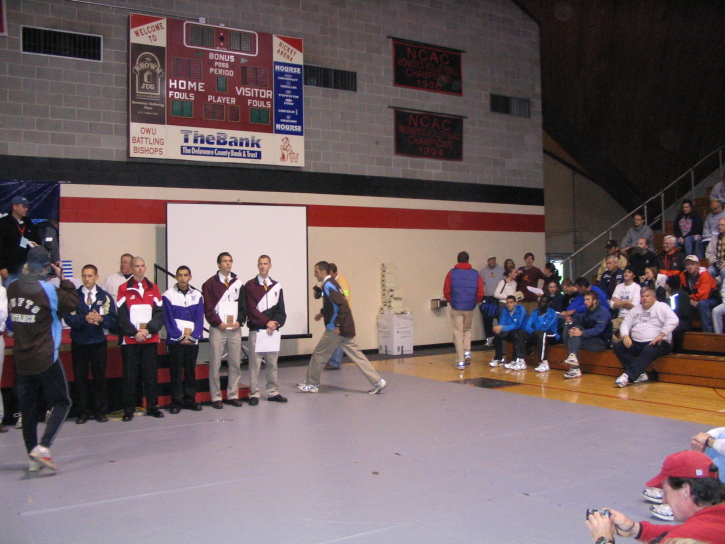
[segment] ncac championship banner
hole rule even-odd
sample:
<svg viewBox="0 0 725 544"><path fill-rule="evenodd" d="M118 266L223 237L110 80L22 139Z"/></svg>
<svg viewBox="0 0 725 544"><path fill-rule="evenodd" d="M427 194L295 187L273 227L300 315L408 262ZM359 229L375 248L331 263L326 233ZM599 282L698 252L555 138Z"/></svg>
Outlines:
<svg viewBox="0 0 725 544"><path fill-rule="evenodd" d="M203 24L191 21L137 14L131 14L129 49L129 157L292 166L304 167L303 60L303 44L302 39Z"/></svg>

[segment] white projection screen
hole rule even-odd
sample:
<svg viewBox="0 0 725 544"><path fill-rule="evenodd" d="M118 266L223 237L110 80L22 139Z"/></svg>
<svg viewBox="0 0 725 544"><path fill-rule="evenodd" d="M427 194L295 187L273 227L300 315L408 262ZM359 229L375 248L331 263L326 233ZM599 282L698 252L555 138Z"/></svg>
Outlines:
<svg viewBox="0 0 725 544"><path fill-rule="evenodd" d="M167 268L173 275L178 266L185 265L191 269L193 286L199 289L205 281L218 271L216 260L219 253L226 252L231 254L234 261L232 270L244 284L258 274L257 261L259 256L265 254L270 256L272 264L269 276L282 284L287 318L285 326L281 330L283 338L309 337L308 308L308 293L311 286L308 281L307 258L307 208L303 206L237 204L167 203L166 245L167 249ZM173 285L173 279L169 277L169 285Z"/></svg>

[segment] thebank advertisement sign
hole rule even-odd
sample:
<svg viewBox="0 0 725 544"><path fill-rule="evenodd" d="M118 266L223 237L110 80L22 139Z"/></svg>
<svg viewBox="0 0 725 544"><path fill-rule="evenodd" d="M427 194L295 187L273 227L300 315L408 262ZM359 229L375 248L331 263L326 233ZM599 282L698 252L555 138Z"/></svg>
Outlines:
<svg viewBox="0 0 725 544"><path fill-rule="evenodd" d="M129 157L265 164L304 167L303 62L303 43L301 39L202 24L195 22L132 13L130 17L129 64Z"/></svg>

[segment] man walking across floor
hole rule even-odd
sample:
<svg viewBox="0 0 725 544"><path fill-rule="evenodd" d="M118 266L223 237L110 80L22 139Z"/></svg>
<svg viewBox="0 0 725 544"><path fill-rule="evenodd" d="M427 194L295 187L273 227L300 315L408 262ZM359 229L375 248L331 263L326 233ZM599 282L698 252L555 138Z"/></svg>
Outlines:
<svg viewBox="0 0 725 544"><path fill-rule="evenodd" d="M177 268L176 277L177 283L163 294L163 312L167 338L166 342L169 356L171 391L171 405L168 411L172 414L178 414L182 408L200 412L203 408L196 400L196 363L199 350L199 342L203 337L204 306L201 292L190 285L192 277L189 267L183 265Z"/></svg>
<svg viewBox="0 0 725 544"><path fill-rule="evenodd" d="M336 282L340 285L342 292L347 300L349 306L351 307L351 299L349 283L345 277L338 273L338 269L335 263L329 262L331 275ZM328 363L325 367L325 370L337 370L341 368L343 356L343 351L339 346L333 353Z"/></svg>
<svg viewBox="0 0 725 544"><path fill-rule="evenodd" d="M49 448L66 418L71 404L67 381L59 357L62 327L60 315L73 311L78 305L78 294L72 282L65 280L60 263L51 263L48 251L42 247L34 247L27 254L27 273L8 286L7 293L9 311L15 333L13 351L16 376L16 386L23 424L22 429L26 449L30 458L29 471L34 472L44 467L58 471ZM50 412L43 435L38 443L37 432L38 417L37 402L41 391ZM60 287L56 288L45 280L51 270L60 280Z"/></svg>
<svg viewBox="0 0 725 544"><path fill-rule="evenodd" d="M305 392L319 393L320 377L323 369L331 354L338 346L342 346L344 352L361 371L373 387L368 393L373 395L381 392L387 385L386 381L382 379L354 341L355 333L355 327L352 314L339 285L331 276L329 264L325 261L320 261L315 265L314 272L315 277L322 285L323 309L314 319L318 320L324 318L325 328L323 335L314 350L309 364L305 383L297 383L297 388Z"/></svg>
<svg viewBox="0 0 725 544"><path fill-rule="evenodd" d="M158 406L157 349L160 341L159 332L163 326L162 298L157 286L145 277L146 269L145 261L140 257L134 257L132 261L133 276L118 288L118 321L119 329L122 334L123 376L123 421L127 422L133 419L137 400L136 396L139 368L142 374L143 390L147 405L146 414L156 418L165 417Z"/></svg>
<svg viewBox="0 0 725 544"><path fill-rule="evenodd" d="M222 252L217 256L218 273L207 280L202 286L205 315L210 326L209 337L210 353L209 372L210 392L212 399L212 408L223 409L222 396L220 385L220 371L223 355L226 349L228 368L227 401L236 408L244 405L238 396L241 376L241 344L242 340L241 327L244 322L245 315L238 315L238 309L240 293L243 287L235 274L231 272L233 264L232 256L227 252Z"/></svg>
<svg viewBox="0 0 725 544"><path fill-rule="evenodd" d="M258 258L258 275L247 282L244 287L243 292L246 302L245 306L246 310L247 324L249 328L249 357L250 387L249 402L250 406L258 406L260 395L258 380L262 358L265 362L267 386L267 401L284 403L288 400L279 393L277 363L279 351L279 330L284 325L286 318L282 285L269 277L269 272L272 266L270 257L264 254ZM276 349L269 349L261 347L265 341L274 336L278 336L274 340Z"/></svg>
<svg viewBox="0 0 725 544"><path fill-rule="evenodd" d="M453 340L456 351L457 361L456 365L460 370L471 363L471 330L474 310L477 304L483 300L484 294L483 282L480 275L469 263L469 254L463 251L458 254L456 266L449 271L445 279L443 291L445 300L451 305L450 316L453 332Z"/></svg>
<svg viewBox="0 0 725 544"><path fill-rule="evenodd" d="M108 397L106 386L107 346L106 331L115 328L117 323L117 310L112 296L96 285L98 278L97 268L90 264L83 267L81 277L83 284L78 290L79 302L74 312L63 316L64 321L71 328L71 352L74 376L73 388L75 393L74 400L78 416L75 423L82 424L87 422L90 412L88 405L88 380L89 368L93 377L93 395L95 419L99 422L107 422Z"/></svg>
<svg viewBox="0 0 725 544"><path fill-rule="evenodd" d="M613 346L613 350L623 367L625 372L614 381L618 387L625 387L631 383L643 383L649 380L645 370L654 360L668 354L672 351L672 333L679 323L678 317L667 303L657 301L655 290L646 286L641 292L641 302L627 313L621 326L622 342L617 343Z"/></svg>

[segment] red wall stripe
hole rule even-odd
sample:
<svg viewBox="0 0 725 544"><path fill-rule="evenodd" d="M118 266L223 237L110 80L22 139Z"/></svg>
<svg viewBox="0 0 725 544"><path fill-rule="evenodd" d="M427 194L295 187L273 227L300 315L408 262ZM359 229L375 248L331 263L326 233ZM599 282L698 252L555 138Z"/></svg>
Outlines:
<svg viewBox="0 0 725 544"><path fill-rule="evenodd" d="M526 232L545 232L544 215L416 209L317 205L308 205L308 225L314 227L388 228L403 229ZM71 223L101 223L166 224L166 200L89 198L83 197L61 197L61 221ZM172 202L200 202L176 200Z"/></svg>

